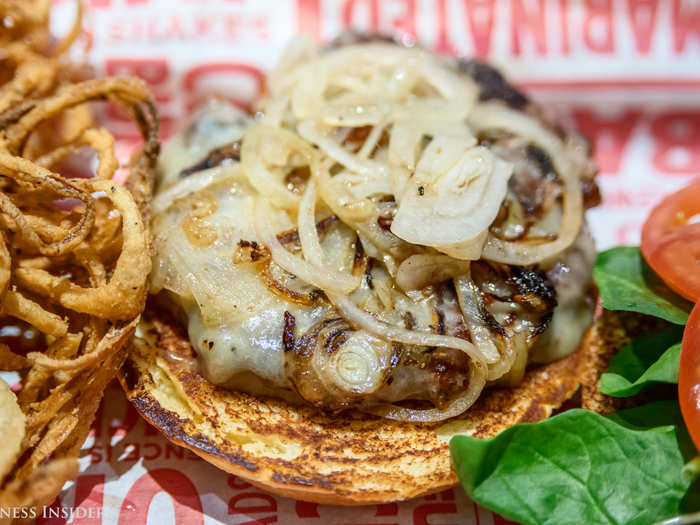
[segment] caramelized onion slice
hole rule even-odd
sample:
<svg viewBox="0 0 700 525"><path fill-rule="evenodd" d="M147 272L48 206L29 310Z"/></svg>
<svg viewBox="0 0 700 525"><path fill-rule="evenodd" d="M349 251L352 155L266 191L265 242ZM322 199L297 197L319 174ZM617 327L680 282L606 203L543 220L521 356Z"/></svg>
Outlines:
<svg viewBox="0 0 700 525"><path fill-rule="evenodd" d="M295 155L302 157L306 163L310 163L315 155L311 146L297 135L281 128L274 128L258 124L248 129L243 138L241 149L241 166L251 185L264 197L280 208L291 209L297 208L300 200L298 195L289 190L284 180L287 173L287 169Z"/></svg>
<svg viewBox="0 0 700 525"><path fill-rule="evenodd" d="M209 169L197 172L179 181L156 195L152 202L152 212L156 215L164 212L178 200L200 191L208 187L213 184L218 184L227 180L243 176L243 173L238 164L225 166L220 168Z"/></svg>
<svg viewBox="0 0 700 525"><path fill-rule="evenodd" d="M458 260L448 256L439 254L417 254L408 257L400 263L396 276L396 282L404 291L421 289L428 285L441 282L464 274L469 272L469 262Z"/></svg>
<svg viewBox="0 0 700 525"><path fill-rule="evenodd" d="M414 409L388 403L362 407L362 411L374 415L394 420L410 422L432 423L446 420L460 415L470 408L478 398L485 384L486 379L484 371L478 367L473 360L470 364L471 374L467 388L463 392L456 396L442 409L435 408L431 409Z"/></svg>
<svg viewBox="0 0 700 525"><path fill-rule="evenodd" d="M491 129L500 129L517 134L544 149L552 160L557 173L563 184L563 210L560 230L556 240L549 242L505 241L490 234L483 251L483 258L507 264L526 265L535 264L560 253L571 245L580 231L583 218L583 198L579 178L581 167L570 161L565 150L565 146L559 138L532 118L497 103L486 103L476 107L470 116L470 121L477 131L483 131Z"/></svg>
<svg viewBox="0 0 700 525"><path fill-rule="evenodd" d="M268 219L274 213L270 207L264 199L258 198L255 207L255 226L258 237L268 249L274 262L287 271L297 276L303 280L325 291L336 291L342 293L349 293L359 285L360 280L354 276L337 272L331 272L319 265L303 259L286 250L279 241ZM305 238L300 226L300 239ZM314 222L311 230L316 231Z"/></svg>
<svg viewBox="0 0 700 525"><path fill-rule="evenodd" d="M512 165L494 155L484 147L472 147L474 139L439 137L432 140L421 157L412 179L406 184L391 226L392 233L409 243L432 247L456 257L472 256L479 259L480 250L468 252L465 248L483 241L483 234L496 217L506 193L508 180L512 172Z"/></svg>
<svg viewBox="0 0 700 525"><path fill-rule="evenodd" d="M493 335L485 324L481 320L483 316L480 311L475 286L469 273L466 275L454 280L458 301L469 330L472 341L490 360L488 375L488 380L492 381L499 378L508 372L514 363L516 356L507 340L503 356L500 352Z"/></svg>

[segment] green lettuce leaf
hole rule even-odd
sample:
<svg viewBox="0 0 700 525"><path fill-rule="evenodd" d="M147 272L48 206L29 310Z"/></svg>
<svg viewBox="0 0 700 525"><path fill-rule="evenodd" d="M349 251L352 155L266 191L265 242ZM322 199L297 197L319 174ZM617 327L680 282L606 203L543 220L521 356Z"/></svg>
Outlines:
<svg viewBox="0 0 700 525"><path fill-rule="evenodd" d="M627 345L612 359L606 372L601 377L599 384L599 391L605 394L616 397L625 397L635 395L652 382L677 383L680 358L680 342L683 332L683 328L679 326L674 326L655 334L641 338Z"/></svg>
<svg viewBox="0 0 700 525"><path fill-rule="evenodd" d="M609 310L632 311L661 318L675 324L682 325L686 323L692 304L672 292L647 265L637 247L618 247L600 253L595 263L593 274L602 299L602 306Z"/></svg>
<svg viewBox="0 0 700 525"><path fill-rule="evenodd" d="M474 501L497 512L507 518L527 525L552 524L648 524L676 515L690 485L690 479L682 474L684 458L673 423L678 412L677 403L659 402L640 407L630 417L621 411L614 420L580 409L571 410L539 423L515 425L489 440L456 435L451 442L452 459L462 484ZM639 426L646 419L658 424L669 423L653 428Z"/></svg>

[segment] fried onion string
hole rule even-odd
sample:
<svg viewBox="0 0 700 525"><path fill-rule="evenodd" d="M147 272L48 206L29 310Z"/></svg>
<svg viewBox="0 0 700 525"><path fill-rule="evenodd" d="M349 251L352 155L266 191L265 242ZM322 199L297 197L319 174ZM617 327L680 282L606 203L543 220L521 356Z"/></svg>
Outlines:
<svg viewBox="0 0 700 525"><path fill-rule="evenodd" d="M74 153L82 146L88 146L94 150L97 154L98 158L97 176L102 179L107 180L111 180L119 167L119 163L114 153L114 138L105 128L91 128L84 131L80 137L71 144L60 147L36 159L36 164L46 168L49 168L69 154Z"/></svg>
<svg viewBox="0 0 700 525"><path fill-rule="evenodd" d="M40 123L54 116L67 109L89 101L102 100L110 100L134 111L134 107L141 103L150 100L150 94L144 82L136 78L117 77L85 81L79 84L62 86L54 96L43 99L19 120L7 128L5 132L7 142L6 146L10 151L21 152L28 136ZM137 122L148 142L152 140L152 128L157 129L155 107L151 101L145 104L148 116L139 108Z"/></svg>
<svg viewBox="0 0 700 525"><path fill-rule="evenodd" d="M75 226L69 230L61 240L53 243L45 243L28 223L26 217L7 195L1 194L0 199L0 210L10 218L21 233L23 240L35 248L43 255L59 255L73 248L83 241L92 227L94 219L94 199L90 194L81 189L74 183L27 160L0 152L0 168L7 168L6 174L20 183L28 184L35 188L39 187L53 191L59 197L76 199L85 203L85 210Z"/></svg>
<svg viewBox="0 0 700 525"><path fill-rule="evenodd" d="M40 508L52 503L66 481L77 475L77 458L105 391L123 362L145 301L147 276L150 269L150 239L147 226L154 165L158 150L158 118L154 103L143 81L127 78L96 79L76 84L64 81L72 76L61 56L82 32L82 4L77 2L76 22L64 37L56 40L49 31L50 0L8 0L0 3L0 19L13 21L0 32L0 201L0 306L5 317L28 323L42 336L31 341L34 347L25 357L26 346L0 343L0 370L16 371L20 378L16 400L24 427L18 454L0 476L0 507ZM89 103L99 101L111 102L126 110L140 128L145 144L132 156L125 188L111 181L119 166L111 133L94 122ZM87 180L65 172L66 159L86 147L94 151L97 161L94 177Z"/></svg>
<svg viewBox="0 0 700 525"><path fill-rule="evenodd" d="M150 271L151 265L146 238L139 234L144 228L139 211L127 190L110 181L95 181L90 183L96 191L104 190L123 216L123 243L122 250L109 283L95 288L85 288L76 284L67 278L55 276L45 270L30 268L18 268L16 274L20 282L35 292L57 301L66 308L98 317L123 320L132 318L140 312L139 304L131 299L140 296L145 298L146 286L145 279Z"/></svg>

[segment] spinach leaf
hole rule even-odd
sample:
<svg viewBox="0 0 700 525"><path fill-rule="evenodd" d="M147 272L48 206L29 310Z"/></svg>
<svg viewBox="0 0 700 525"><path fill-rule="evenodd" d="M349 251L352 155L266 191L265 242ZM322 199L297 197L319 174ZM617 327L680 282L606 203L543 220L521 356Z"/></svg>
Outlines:
<svg viewBox="0 0 700 525"><path fill-rule="evenodd" d="M634 422L644 421L644 413L633 414L630 422L618 414L618 421L579 409L573 409L536 424L517 424L489 440L456 435L451 442L452 458L460 480L472 499L508 518L526 524L648 524L675 515L691 482L681 474L684 461L674 427L669 425L639 431ZM655 413L656 423L669 413L663 404L654 403L646 406L646 413Z"/></svg>
<svg viewBox="0 0 700 525"><path fill-rule="evenodd" d="M620 310L637 312L661 318L675 324L685 325L692 305L669 289L647 265L637 247L618 247L600 253L596 260L593 273L595 281L599 288L603 307L609 310Z"/></svg>
<svg viewBox="0 0 700 525"><path fill-rule="evenodd" d="M679 326L674 326L655 334L641 338L627 345L612 359L606 372L601 377L599 384L599 391L605 394L616 397L625 397L635 395L651 382L677 383L680 357L680 342L683 332L683 328Z"/></svg>
<svg viewBox="0 0 700 525"><path fill-rule="evenodd" d="M698 452L685 425L678 401L674 400L656 402L611 414L607 417L619 424L633 429L642 430L667 425L674 425L676 429L676 435L679 449L686 464L697 456ZM695 512L700 508L700 478L693 479L692 473L684 470L682 475L686 476L690 485L681 503L680 508L680 513Z"/></svg>
<svg viewBox="0 0 700 525"><path fill-rule="evenodd" d="M691 461L697 454L697 450L694 445L685 425L678 401L674 400L665 400L646 404L641 406L624 410L608 415L607 418L621 425L631 429L644 430L670 425L676 427L678 445L685 462Z"/></svg>

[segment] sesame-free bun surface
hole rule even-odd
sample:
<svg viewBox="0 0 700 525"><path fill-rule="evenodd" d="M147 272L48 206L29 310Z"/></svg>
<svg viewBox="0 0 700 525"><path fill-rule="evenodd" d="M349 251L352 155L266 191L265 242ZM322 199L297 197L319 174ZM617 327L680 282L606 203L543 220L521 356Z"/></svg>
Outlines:
<svg viewBox="0 0 700 525"><path fill-rule="evenodd" d="M171 441L191 450L218 467L268 491L287 497L327 504L360 505L403 500L439 491L458 483L451 466L449 440L454 434L463 433L478 437L491 437L515 423L539 421L547 417L583 385L583 392L593 391L603 362L601 355L610 353L609 347L624 344L624 330L615 335L608 323L599 317L576 352L557 362L529 369L522 384L515 388L492 388L485 391L474 406L461 416L443 422L426 424L397 422L354 412L332 415L307 406L294 406L278 399L254 396L214 386L197 373L195 355L183 327L166 312L148 308L131 351L119 378L128 398L142 415Z"/></svg>

